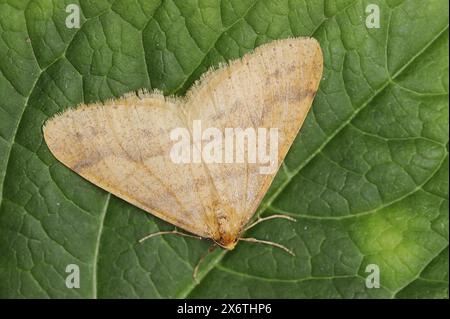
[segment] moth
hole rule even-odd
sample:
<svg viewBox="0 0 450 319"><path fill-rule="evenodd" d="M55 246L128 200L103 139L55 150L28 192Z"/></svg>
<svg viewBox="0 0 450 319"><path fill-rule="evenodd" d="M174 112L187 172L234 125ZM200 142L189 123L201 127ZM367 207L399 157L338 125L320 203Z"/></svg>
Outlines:
<svg viewBox="0 0 450 319"><path fill-rule="evenodd" d="M282 245L252 238L242 238L243 232L264 219L252 223L252 218L303 123L318 89L323 67L322 53L319 43L313 38L300 37L274 41L259 47L241 58L209 71L182 97L164 97L162 93L141 91L102 103L84 104L56 115L45 123L43 130L45 141L52 154L66 166L94 184L122 199L188 232L160 232L156 234L174 233L213 240L218 245L229 250L233 249L239 240L265 242L292 252ZM183 128L191 132L194 121L201 121L202 127L214 127L222 132L229 128L253 128L256 132L261 129L277 129L277 156L270 161L277 167L268 173L261 173L261 165L247 161L233 162L175 161L169 156L174 143L170 133L177 128ZM193 141L194 149L201 142L197 139ZM274 217L290 218L282 215ZM246 152L240 149L233 152ZM157 235L152 234L143 239Z"/></svg>

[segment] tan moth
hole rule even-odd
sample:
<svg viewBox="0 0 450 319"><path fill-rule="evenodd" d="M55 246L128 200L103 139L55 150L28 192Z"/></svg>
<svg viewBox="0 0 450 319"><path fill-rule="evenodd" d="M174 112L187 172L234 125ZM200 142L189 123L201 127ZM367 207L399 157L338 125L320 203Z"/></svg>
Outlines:
<svg viewBox="0 0 450 319"><path fill-rule="evenodd" d="M53 117L44 125L44 138L50 150L59 161L92 183L136 206L198 237L211 239L224 249L233 249L238 241L258 241L289 250L278 244L240 236L244 231L262 220L249 224L285 156L301 127L313 101L322 75L323 61L321 50L317 41L311 38L294 38L275 41L259 47L242 58L208 72L182 98L166 97L157 92L141 92L105 102L80 106ZM170 154L174 142L170 135L175 128L184 128L191 131L193 121L201 121L202 126L218 128L222 133L227 128L253 128L257 133L259 129L277 129L277 155L275 159L276 169L272 172L261 174L259 163L244 161L235 162L173 161ZM172 233L192 236L176 231L162 232L156 234ZM246 152L240 149L233 152Z"/></svg>

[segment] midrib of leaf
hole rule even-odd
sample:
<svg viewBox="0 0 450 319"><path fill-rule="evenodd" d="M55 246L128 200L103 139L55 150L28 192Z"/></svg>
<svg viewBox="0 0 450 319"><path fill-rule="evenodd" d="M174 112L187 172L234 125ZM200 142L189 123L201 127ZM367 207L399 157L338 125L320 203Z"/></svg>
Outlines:
<svg viewBox="0 0 450 319"><path fill-rule="evenodd" d="M101 239L102 237L104 224L106 215L111 197L111 193L108 193L106 196L105 202L102 210L99 217L100 222L99 223L99 227L96 240L93 261L92 295L93 298L96 299L98 295L97 283L98 277L97 278L98 267L99 255Z"/></svg>
<svg viewBox="0 0 450 319"><path fill-rule="evenodd" d="M262 204L263 208L261 211L262 214L267 208L278 196L282 192L292 179L296 175L312 160L317 156L330 141L345 127L377 96L391 83L393 83L393 80L399 76L437 40L441 36L448 30L448 23L444 28L410 59L383 84L379 89L375 91L373 95L363 102L359 108L341 125L321 144L319 148L306 159L297 169L290 173L288 177L274 193L266 203ZM184 291L183 298L188 298L190 294L195 288L196 286L200 285L202 280L217 266L228 251L224 251L223 255L210 263L198 283L190 286L191 288ZM424 269L429 263L428 261L424 267ZM435 174L436 170L431 176L429 179ZM430 263L433 260L431 257Z"/></svg>
<svg viewBox="0 0 450 319"><path fill-rule="evenodd" d="M352 278L359 276L356 274L344 275L328 276L318 276L316 277L310 276L297 279L288 279L276 278L264 277L259 275L255 275L241 272L234 270L219 264L216 267L218 270L229 273L234 275L248 278L267 282L284 283L299 283L307 281L318 280L330 280L335 279Z"/></svg>

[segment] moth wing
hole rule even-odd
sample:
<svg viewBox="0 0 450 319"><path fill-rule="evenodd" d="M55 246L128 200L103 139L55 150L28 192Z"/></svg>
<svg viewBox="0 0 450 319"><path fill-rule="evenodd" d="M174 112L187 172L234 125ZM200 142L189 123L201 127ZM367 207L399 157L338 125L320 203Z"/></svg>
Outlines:
<svg viewBox="0 0 450 319"><path fill-rule="evenodd" d="M303 123L317 91L322 74L323 62L322 53L318 42L312 38L297 38L271 42L256 49L253 53L245 55L243 59L234 61L227 67L208 73L201 82L188 93L188 102L185 107L188 121L202 118L202 128L215 127L223 131L227 128L252 128L256 131L261 128L265 128L267 133L271 128L278 128L278 153L276 157L275 169L269 174L262 174L260 169L264 166L259 163L223 164L207 164L217 192L220 196L221 207L226 207L225 216L217 216L227 220L227 231L237 237L243 227L254 214ZM234 151L247 153L247 149L237 149ZM223 142L222 152L226 152L226 146ZM269 139L265 147L269 150Z"/></svg>
<svg viewBox="0 0 450 319"><path fill-rule="evenodd" d="M300 38L272 42L221 69L208 72L199 83L190 90L184 100L166 100L160 95L146 95L142 98L130 95L122 99L111 101L103 105L96 104L69 110L47 122L44 128L44 136L48 146L57 159L88 180L117 196L171 223L199 236L212 238L226 246L233 241L254 213L301 126L310 107L321 77L322 69L322 57L319 45L314 39ZM171 147L174 143L169 137L173 128L190 128L195 120L200 120L203 128L213 127L222 130L229 128L278 129L278 152L276 158L276 166L270 174L261 174L261 163L200 164L196 163L180 164L174 163L169 155ZM236 152L246 152L241 148Z"/></svg>
<svg viewBox="0 0 450 319"><path fill-rule="evenodd" d="M185 230L203 237L212 237L211 230L215 223L210 209L205 206L208 198L213 197L210 193L210 185L204 184L194 188L200 178L207 175L202 166L185 165L175 164L170 157L170 147L174 142L170 140L170 132L173 128L186 126L179 106L175 101L165 100L163 96L156 94L140 98L135 95L108 102L104 105L96 104L69 110L48 121L44 128L44 138L49 148L56 158L68 167L94 184L146 211Z"/></svg>

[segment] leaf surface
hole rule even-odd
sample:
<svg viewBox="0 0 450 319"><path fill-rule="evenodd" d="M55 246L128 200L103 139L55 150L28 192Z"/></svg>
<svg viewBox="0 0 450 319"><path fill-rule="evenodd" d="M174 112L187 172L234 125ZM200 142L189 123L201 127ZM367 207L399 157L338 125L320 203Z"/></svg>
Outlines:
<svg viewBox="0 0 450 319"><path fill-rule="evenodd" d="M75 1L0 1L0 289L0 297L59 297L116 298L120 297L349 298L448 298L448 1L377 1L381 15L381 29L368 29L365 25L367 1L239 0L160 1L120 0L81 1L81 26L78 30L65 28L66 6ZM249 236L282 243L296 251L295 259L277 249L243 242L232 252L217 251L208 257L199 274L199 285L192 280L192 270L210 243L167 235L138 244L138 239L151 232L173 229L169 225L102 191L63 166L49 152L42 138L42 124L52 115L74 105L113 98L140 88L163 90L167 94L181 95L210 67L239 57L263 43L292 36L313 36L320 42L324 55L324 76L310 114L259 210L262 216L283 212L297 218L297 223L282 220L267 221L250 230ZM76 264L80 267L81 285L79 289L68 289L65 284L67 264ZM366 266L377 264L381 274L380 289L366 288Z"/></svg>

